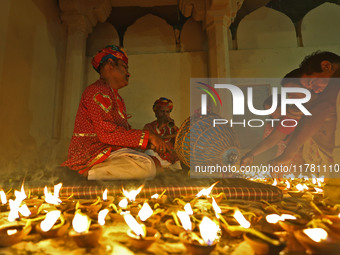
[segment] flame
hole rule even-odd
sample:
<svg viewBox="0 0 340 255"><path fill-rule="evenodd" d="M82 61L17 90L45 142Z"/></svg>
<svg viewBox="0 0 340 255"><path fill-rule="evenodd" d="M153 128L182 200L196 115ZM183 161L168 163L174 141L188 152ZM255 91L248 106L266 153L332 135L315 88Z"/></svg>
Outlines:
<svg viewBox="0 0 340 255"><path fill-rule="evenodd" d="M21 190L20 192L16 190L15 191L14 193L16 197L15 201L17 201L17 203L21 204L22 201L26 198L27 198L27 197L24 190L24 186L22 184Z"/></svg>
<svg viewBox="0 0 340 255"><path fill-rule="evenodd" d="M245 219L243 215L239 210L235 210L234 217L242 227L247 228L249 228L251 224L250 223L250 222Z"/></svg>
<svg viewBox="0 0 340 255"><path fill-rule="evenodd" d="M0 192L0 197L2 205L5 205L7 202L7 198L5 193L2 189Z"/></svg>
<svg viewBox="0 0 340 255"><path fill-rule="evenodd" d="M188 215L192 215L193 213L193 211L190 203L187 203L184 207L184 209Z"/></svg>
<svg viewBox="0 0 340 255"><path fill-rule="evenodd" d="M157 193L153 195L150 197L153 199L158 199L159 195Z"/></svg>
<svg viewBox="0 0 340 255"><path fill-rule="evenodd" d="M121 200L118 204L118 206L120 206L122 208L126 208L128 206L128 202L127 198L125 198Z"/></svg>
<svg viewBox="0 0 340 255"><path fill-rule="evenodd" d="M296 187L297 190L301 191L308 190L308 188L306 184L301 185L303 184L297 184Z"/></svg>
<svg viewBox="0 0 340 255"><path fill-rule="evenodd" d="M59 197L59 193L61 189L62 185L62 183L60 183L54 186L54 196L58 198Z"/></svg>
<svg viewBox="0 0 340 255"><path fill-rule="evenodd" d="M317 182L316 178L313 177L312 179L312 183L315 185Z"/></svg>
<svg viewBox="0 0 340 255"><path fill-rule="evenodd" d="M137 236L140 236L145 237L146 235L145 231L144 230L142 225L138 223L134 217L129 213L125 213L127 214L123 214L124 219L125 221L132 230Z"/></svg>
<svg viewBox="0 0 340 255"><path fill-rule="evenodd" d="M99 210L98 217L98 223L103 226L104 224L105 226L105 218L109 211L108 209L104 209L100 211Z"/></svg>
<svg viewBox="0 0 340 255"><path fill-rule="evenodd" d="M187 230L191 231L192 229L192 225L189 214L187 212L183 211L178 211L177 214L178 218L179 218L184 229Z"/></svg>
<svg viewBox="0 0 340 255"><path fill-rule="evenodd" d="M288 180L284 183L287 185L287 189L290 189L291 186Z"/></svg>
<svg viewBox="0 0 340 255"><path fill-rule="evenodd" d="M201 236L204 241L207 245L212 245L214 242L218 237L217 233L221 230L220 229L218 225L208 217L204 216L202 221L199 226Z"/></svg>
<svg viewBox="0 0 340 255"><path fill-rule="evenodd" d="M22 184L21 191L14 190L16 191L14 193L16 197L15 200L10 199L9 201L10 211L8 217L8 221L11 222L15 221L18 217L19 219L19 210L23 211L20 213L22 214L26 214L27 210L25 210L25 208L20 209L20 205L25 198L27 197L24 190L24 186Z"/></svg>
<svg viewBox="0 0 340 255"><path fill-rule="evenodd" d="M276 186L277 184L277 180L275 178L272 184L272 186Z"/></svg>
<svg viewBox="0 0 340 255"><path fill-rule="evenodd" d="M150 207L148 203L145 202L142 207L138 213L138 217L143 221L147 220L151 215L152 217L153 211L151 207Z"/></svg>
<svg viewBox="0 0 340 255"><path fill-rule="evenodd" d="M62 202L58 197L59 195L55 193L54 194L53 196L48 190L46 185L44 189L45 200L47 203L55 205L62 203ZM60 187L59 190L61 187L60 185Z"/></svg>
<svg viewBox="0 0 340 255"><path fill-rule="evenodd" d="M212 205L215 212L216 216L219 220L220 217L219 214L223 213L222 212L220 208L217 204L214 198L212 198Z"/></svg>
<svg viewBox="0 0 340 255"><path fill-rule="evenodd" d="M90 228L91 221L88 216L81 213L77 211L72 221L72 225L74 230L79 233L84 233L88 232L89 226Z"/></svg>
<svg viewBox="0 0 340 255"><path fill-rule="evenodd" d="M315 187L313 188L315 189L317 193L322 193L324 191L322 189Z"/></svg>
<svg viewBox="0 0 340 255"><path fill-rule="evenodd" d="M9 229L8 228L7 233L8 236L13 235L18 232L17 229Z"/></svg>
<svg viewBox="0 0 340 255"><path fill-rule="evenodd" d="M266 218L267 222L270 223L275 224L279 221L283 221L287 219L296 219L296 217L292 215L286 214L282 214L281 216L276 214L269 214L271 215L267 215Z"/></svg>
<svg viewBox="0 0 340 255"><path fill-rule="evenodd" d="M209 196L213 188L218 182L216 182L213 184L208 188L204 188L198 193L197 193L196 197L206 196L207 197Z"/></svg>
<svg viewBox="0 0 340 255"><path fill-rule="evenodd" d="M298 219L294 216L289 214L283 214L281 215L282 221L283 221L287 219L292 219L293 220Z"/></svg>
<svg viewBox="0 0 340 255"><path fill-rule="evenodd" d="M142 185L136 190L126 191L123 187L122 189L124 196L130 200L131 201L135 201L136 196L138 195L144 186L144 184Z"/></svg>
<svg viewBox="0 0 340 255"><path fill-rule="evenodd" d="M29 209L25 203L24 205L19 208L18 211L22 215L25 217L27 217L31 215L31 213Z"/></svg>
<svg viewBox="0 0 340 255"><path fill-rule="evenodd" d="M103 193L103 197L102 195L103 201L105 201L107 200L107 195L108 191L106 188L104 192Z"/></svg>
<svg viewBox="0 0 340 255"><path fill-rule="evenodd" d="M42 231L46 232L50 230L52 228L59 218L61 214L62 213L58 210L54 210L47 213L45 219L40 223L40 227Z"/></svg>
<svg viewBox="0 0 340 255"><path fill-rule="evenodd" d="M303 232L311 239L316 242L319 242L326 239L328 235L326 231L324 229L320 228L311 228L309 229L304 229Z"/></svg>
<svg viewBox="0 0 340 255"><path fill-rule="evenodd" d="M266 216L266 220L268 223L275 224L279 221L281 220L281 216L280 216L277 214L270 214Z"/></svg>

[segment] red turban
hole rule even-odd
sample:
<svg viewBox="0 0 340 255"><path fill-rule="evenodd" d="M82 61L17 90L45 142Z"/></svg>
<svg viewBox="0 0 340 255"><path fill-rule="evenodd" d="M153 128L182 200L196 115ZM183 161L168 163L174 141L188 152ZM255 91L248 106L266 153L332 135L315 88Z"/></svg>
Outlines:
<svg viewBox="0 0 340 255"><path fill-rule="evenodd" d="M126 63L127 65L128 63L128 58L126 52L121 48L117 46L113 45L109 45L97 52L97 54L93 57L92 61L92 64L95 70L99 73L100 70L99 69L100 64L104 62L110 58L115 59L120 59Z"/></svg>
<svg viewBox="0 0 340 255"><path fill-rule="evenodd" d="M168 108L170 111L171 112L173 108L173 102L171 100L164 97L162 97L155 101L155 102L153 106L153 109L155 113L160 107L164 106L168 107Z"/></svg>

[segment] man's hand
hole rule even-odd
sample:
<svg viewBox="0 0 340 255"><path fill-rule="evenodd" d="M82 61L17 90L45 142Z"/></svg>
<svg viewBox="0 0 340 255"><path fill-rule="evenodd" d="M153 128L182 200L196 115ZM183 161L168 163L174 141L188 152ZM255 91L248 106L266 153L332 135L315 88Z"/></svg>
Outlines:
<svg viewBox="0 0 340 255"><path fill-rule="evenodd" d="M170 151L170 148L168 146L161 137L150 132L149 137L149 142L153 147L152 149L156 151L157 153L161 154L167 152L165 151Z"/></svg>
<svg viewBox="0 0 340 255"><path fill-rule="evenodd" d="M240 166L248 166L252 164L254 159L254 156L250 153L249 152L244 156L242 157L240 162Z"/></svg>

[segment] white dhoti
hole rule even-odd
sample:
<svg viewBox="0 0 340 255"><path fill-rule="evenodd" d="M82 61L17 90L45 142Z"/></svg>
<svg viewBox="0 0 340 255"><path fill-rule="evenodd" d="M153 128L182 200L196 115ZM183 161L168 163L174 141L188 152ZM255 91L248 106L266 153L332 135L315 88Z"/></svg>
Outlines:
<svg viewBox="0 0 340 255"><path fill-rule="evenodd" d="M154 162L151 157L144 153L128 148L124 148L118 150L111 153L107 159L100 163L95 165L89 170L88 175L88 180L112 180L135 179L146 179L144 178L153 179L156 175L156 167Z"/></svg>

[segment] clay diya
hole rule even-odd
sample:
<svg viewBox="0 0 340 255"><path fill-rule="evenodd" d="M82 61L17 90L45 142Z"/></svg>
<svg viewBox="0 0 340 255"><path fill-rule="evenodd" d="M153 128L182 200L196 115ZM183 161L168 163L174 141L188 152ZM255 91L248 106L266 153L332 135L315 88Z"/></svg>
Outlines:
<svg viewBox="0 0 340 255"><path fill-rule="evenodd" d="M233 226L240 226L236 219L229 217L224 217L225 221L229 224L227 225L222 222L220 224L222 228L222 233L227 235L231 237L236 237L234 238L240 237L243 233L242 231L232 230L229 227L228 229L228 225Z"/></svg>
<svg viewBox="0 0 340 255"><path fill-rule="evenodd" d="M286 231L289 232L293 232L297 230L305 228L308 221L303 219L287 219L283 221L279 221L279 225Z"/></svg>
<svg viewBox="0 0 340 255"><path fill-rule="evenodd" d="M283 250L285 246L285 244L279 240L279 238L273 234L267 233L261 233L270 238L278 243L278 245L275 245L266 241L258 236L248 232L243 235L245 241L251 246L254 251L255 255L264 255L268 254L272 255L279 254L281 250Z"/></svg>
<svg viewBox="0 0 340 255"><path fill-rule="evenodd" d="M59 197L59 199L63 202L57 205L56 204L56 208L63 212L67 210L75 207L76 203L76 202L73 198L69 197Z"/></svg>
<svg viewBox="0 0 340 255"><path fill-rule="evenodd" d="M179 236L181 233L187 231L181 226L177 226L174 221L173 219L168 219L167 221L166 219L165 225L167 229L171 234ZM196 228L195 227L195 225L192 221L192 229Z"/></svg>
<svg viewBox="0 0 340 255"><path fill-rule="evenodd" d="M201 243L195 238L193 238L193 234L192 232L181 232L179 236L182 243L183 243L186 248L188 253L192 255L203 255L210 254L215 248L217 243L216 239L211 245ZM195 235L197 236L197 234L194 234Z"/></svg>
<svg viewBox="0 0 340 255"><path fill-rule="evenodd" d="M80 200L79 202L79 206L78 208L83 210L84 209L90 212L96 213L101 209L102 205L102 202L101 204L100 199L99 199L95 201L91 200Z"/></svg>
<svg viewBox="0 0 340 255"><path fill-rule="evenodd" d="M100 237L101 237L102 233L102 227L98 224L92 224L89 229L88 231L80 233L76 232L73 228L69 233L69 234L73 239L79 247L94 247L98 246Z"/></svg>
<svg viewBox="0 0 340 255"><path fill-rule="evenodd" d="M334 254L339 254L340 246L340 240L334 238L328 235L326 238L321 240L315 241L311 238L304 232L306 229L304 230L298 230L294 232L294 235L301 245L307 249L310 253L315 254L321 254L325 253ZM320 238L321 234L320 233L316 235L318 235Z"/></svg>
<svg viewBox="0 0 340 255"><path fill-rule="evenodd" d="M33 226L29 225L12 225L14 226L9 226L1 227L0 230L0 247L6 247L10 246L19 242L27 236L30 232Z"/></svg>
<svg viewBox="0 0 340 255"><path fill-rule="evenodd" d="M145 237L137 236L130 228L128 232L127 231L128 238L129 236L130 243L133 247L144 250L145 250L152 245L151 244L160 239L160 234L156 229L152 228L146 228L146 235Z"/></svg>
<svg viewBox="0 0 340 255"><path fill-rule="evenodd" d="M287 193L292 197L296 198L300 198L306 193L302 191L297 191L293 190L295 191L288 191Z"/></svg>
<svg viewBox="0 0 340 255"><path fill-rule="evenodd" d="M43 231L41 228L41 223L37 224L35 227L36 230L42 237L47 238L51 238L60 237L64 235L68 229L70 225L70 221L62 222L59 219L51 229L47 231Z"/></svg>

